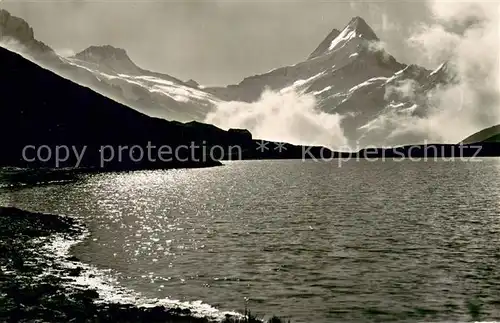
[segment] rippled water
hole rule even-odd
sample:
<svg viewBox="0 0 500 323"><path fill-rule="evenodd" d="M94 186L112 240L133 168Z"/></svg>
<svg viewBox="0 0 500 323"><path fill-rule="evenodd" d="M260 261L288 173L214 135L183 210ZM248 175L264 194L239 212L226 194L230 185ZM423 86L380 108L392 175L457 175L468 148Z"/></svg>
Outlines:
<svg viewBox="0 0 500 323"><path fill-rule="evenodd" d="M81 260L115 272L119 281L125 286L148 297L166 297L188 301L200 300L225 310L243 310L248 297L248 306L256 313L289 317L295 322L348 322L500 319L500 159L483 159L478 162L347 162L340 168L334 163L291 161L267 161L233 162L219 168L94 175L79 183L23 189L0 195L0 202L39 211L73 215L83 218L92 235L74 251Z"/></svg>

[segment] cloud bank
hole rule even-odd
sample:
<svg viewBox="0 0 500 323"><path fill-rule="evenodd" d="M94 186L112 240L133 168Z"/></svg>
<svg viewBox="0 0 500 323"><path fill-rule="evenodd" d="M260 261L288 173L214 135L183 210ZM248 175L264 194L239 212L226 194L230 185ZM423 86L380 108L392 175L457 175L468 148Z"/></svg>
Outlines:
<svg viewBox="0 0 500 323"><path fill-rule="evenodd" d="M278 92L269 90L265 90L258 101L251 103L233 101L220 103L214 111L208 115L205 121L225 129L232 128L246 128L257 138L281 142L286 142L294 144L313 145L320 145L334 149L347 147L347 140L343 133L340 123L342 118L337 114L330 114L319 111L316 107L316 99L313 94L303 94L292 88L285 91Z"/></svg>

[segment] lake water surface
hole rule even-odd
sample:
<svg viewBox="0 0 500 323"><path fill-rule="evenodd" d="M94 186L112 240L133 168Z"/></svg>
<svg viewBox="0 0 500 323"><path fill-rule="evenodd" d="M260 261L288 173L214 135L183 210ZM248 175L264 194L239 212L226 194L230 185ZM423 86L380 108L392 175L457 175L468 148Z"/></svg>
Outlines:
<svg viewBox="0 0 500 323"><path fill-rule="evenodd" d="M71 215L81 218L90 230L91 236L75 248L74 253L83 261L111 271L121 285L150 298L168 298L189 301L202 301L223 310L243 310L246 303L255 313L288 317L294 322L397 322L487 319L500 320L500 159L482 159L476 162L350 161L339 167L336 162L268 161L229 162L223 167L187 170L155 171L92 175L80 182L62 185L33 187L0 194L0 203L37 211Z"/></svg>

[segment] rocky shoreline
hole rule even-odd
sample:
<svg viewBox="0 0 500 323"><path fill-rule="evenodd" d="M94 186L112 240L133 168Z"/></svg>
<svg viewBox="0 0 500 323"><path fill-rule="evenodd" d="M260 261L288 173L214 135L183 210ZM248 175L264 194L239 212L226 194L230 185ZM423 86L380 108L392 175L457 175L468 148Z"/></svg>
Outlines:
<svg viewBox="0 0 500 323"><path fill-rule="evenodd" d="M82 274L83 268L76 265L71 268L63 266L48 255L44 247L56 237L74 241L83 234L83 229L79 223L72 218L48 214L34 213L10 207L0 207L0 321L5 322L173 322L182 322L203 323L221 321L213 318L195 316L190 309L168 308L163 306L145 307L128 304L100 302L98 291L87 288L79 288L67 282ZM221 322L264 322L250 315L238 317L227 315ZM274 323L282 322L277 317L268 321ZM78 259L70 257L68 261L78 264Z"/></svg>

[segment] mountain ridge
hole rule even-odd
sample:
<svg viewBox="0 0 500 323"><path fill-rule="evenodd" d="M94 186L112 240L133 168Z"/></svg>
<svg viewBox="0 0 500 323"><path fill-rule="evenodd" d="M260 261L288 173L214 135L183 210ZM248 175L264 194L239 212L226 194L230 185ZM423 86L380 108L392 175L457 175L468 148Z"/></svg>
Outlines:
<svg viewBox="0 0 500 323"><path fill-rule="evenodd" d="M144 69L137 65L130 57L128 53L125 49L109 45L92 45L75 54L71 58L90 63L92 63L116 73L122 73L127 72L136 75L142 75L146 74L152 76L173 81L185 85L197 88L198 86L193 86L193 83L188 81L187 82L183 81L176 77L165 74Z"/></svg>
<svg viewBox="0 0 500 323"><path fill-rule="evenodd" d="M336 28L327 36L316 50L310 55L308 59L312 59L322 55L326 55L337 49L341 48L349 41L354 38L360 38L365 41L374 41L378 43L379 39L373 30L366 22L364 19L358 16L359 17L353 17L349 23L339 32Z"/></svg>
<svg viewBox="0 0 500 323"><path fill-rule="evenodd" d="M431 71L418 65L400 63L384 49L383 44L370 26L360 17L353 17L341 32L334 28L307 59L293 65L277 68L269 72L244 78L240 83L223 87L210 87L205 90L226 101L258 102L263 92L267 89L278 94L287 89L293 89L301 95L313 95L316 101L316 110L323 112L342 115L341 126L351 146L384 145L400 145L417 143L430 139L426 134L402 131L397 123L397 118L423 118L432 108L429 104L426 94L432 92L438 86L446 85L450 78L447 74L451 71L445 67Z"/></svg>
<svg viewBox="0 0 500 323"><path fill-rule="evenodd" d="M12 40L21 44L25 47L23 54L29 54L41 56L44 55L55 55L54 50L44 43L36 39L33 28L23 19L12 15L6 10L0 8L0 39Z"/></svg>

